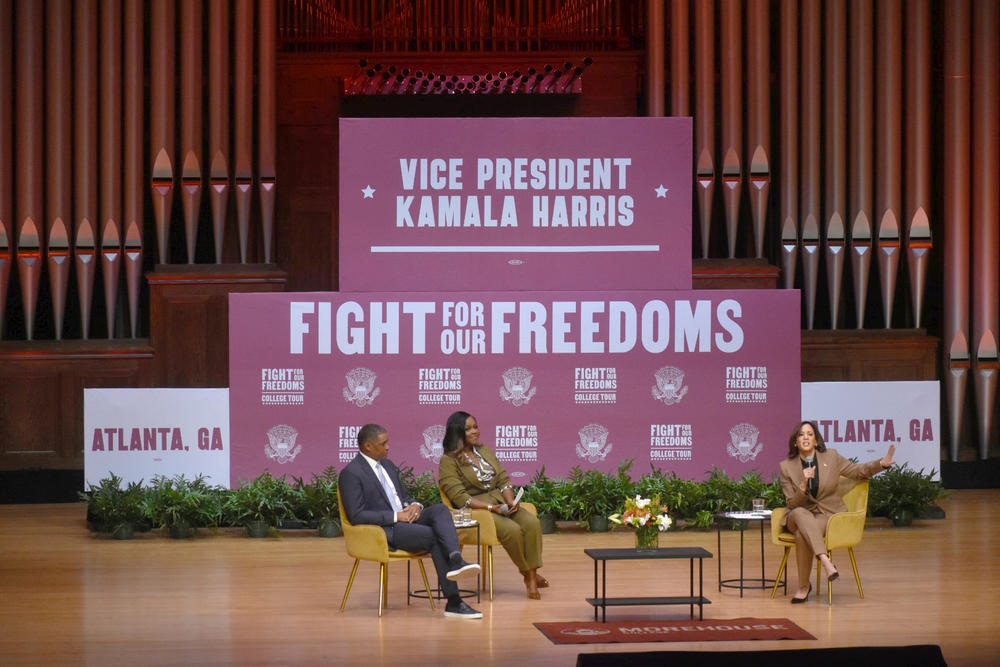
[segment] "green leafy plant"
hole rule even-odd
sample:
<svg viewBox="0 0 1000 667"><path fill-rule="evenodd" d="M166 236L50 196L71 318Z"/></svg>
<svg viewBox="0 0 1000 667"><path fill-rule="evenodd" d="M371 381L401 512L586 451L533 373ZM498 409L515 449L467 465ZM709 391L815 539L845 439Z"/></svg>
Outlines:
<svg viewBox="0 0 1000 667"><path fill-rule="evenodd" d="M296 478L293 487L295 492L294 499L294 515L302 521L312 521L333 520L339 518L338 499L338 473L334 467L330 466L319 474L314 474L311 483L303 483L302 478Z"/></svg>
<svg viewBox="0 0 1000 667"><path fill-rule="evenodd" d="M100 480L96 486L90 484L90 492L80 492L80 497L88 503L88 517L94 529L98 532L116 533L126 528L130 529L145 519L144 503L146 494L142 481L130 483L122 489L122 478L112 473L110 477Z"/></svg>
<svg viewBox="0 0 1000 667"><path fill-rule="evenodd" d="M293 507L295 492L284 476L276 477L269 472L265 472L249 482L241 481L241 485L230 492L226 505L226 511L236 525L245 525L252 521L261 521L272 527L279 527L284 520L294 517Z"/></svg>
<svg viewBox="0 0 1000 667"><path fill-rule="evenodd" d="M155 526L171 529L186 526L193 528L217 525L220 516L219 493L209 484L204 476L200 475L192 480L188 480L183 474L173 477L157 476L153 478L147 491L144 506L146 515Z"/></svg>
<svg viewBox="0 0 1000 667"><path fill-rule="evenodd" d="M616 474L605 473L598 470L583 471L578 465L571 470L568 482L571 498L570 507L572 512L570 518L580 521L586 521L595 516L607 517L612 514L621 512L627 499L633 495L634 487L629 472L634 460L628 459L621 463Z"/></svg>
<svg viewBox="0 0 1000 667"><path fill-rule="evenodd" d="M567 481L560 478L551 478L546 474L544 465L533 477L525 489L522 501L534 504L539 515L549 514L557 519L566 517L569 513L571 491Z"/></svg>
<svg viewBox="0 0 1000 667"><path fill-rule="evenodd" d="M913 470L905 463L901 466L895 466L872 478L869 490L869 515L891 517L897 523L906 524L905 513L909 513L911 521L913 516L928 508L938 500L947 496L949 492L943 488L939 482L933 481L934 470L925 474L923 469Z"/></svg>
<svg viewBox="0 0 1000 667"><path fill-rule="evenodd" d="M675 528L709 528L714 526L716 513L725 511L750 509L753 498L763 497L768 508L780 507L785 502L779 481L765 482L756 471L749 471L737 480L731 480L725 472L717 468L713 470L708 479L701 481L680 478L673 472L667 472L651 466L650 472L644 475L635 483L636 494L645 497L659 496L670 508L670 514L676 520Z"/></svg>
<svg viewBox="0 0 1000 667"><path fill-rule="evenodd" d="M438 485L433 475L429 470L417 475L411 466L399 465L400 480L407 492L418 502L426 507L438 503L442 502Z"/></svg>
<svg viewBox="0 0 1000 667"><path fill-rule="evenodd" d="M703 483L699 481L679 478L674 472L665 473L659 469L651 467L651 472L642 477L636 485L636 492L646 497L657 495L671 508L670 512L675 521L675 529L697 527L704 528L712 525L713 513L703 509L708 501Z"/></svg>
<svg viewBox="0 0 1000 667"><path fill-rule="evenodd" d="M706 505L699 509L707 510L715 514L720 512L747 509L749 505L749 500L744 508L742 504L741 495L737 482L731 479L725 471L715 466L707 479L703 482Z"/></svg>

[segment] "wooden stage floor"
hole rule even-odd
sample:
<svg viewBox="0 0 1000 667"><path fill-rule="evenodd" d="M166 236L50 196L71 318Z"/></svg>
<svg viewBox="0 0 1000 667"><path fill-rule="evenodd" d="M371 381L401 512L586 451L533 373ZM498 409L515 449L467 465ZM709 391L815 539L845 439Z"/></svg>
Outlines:
<svg viewBox="0 0 1000 667"><path fill-rule="evenodd" d="M1000 602L994 567L1000 548L1000 490L958 490L942 502L948 519L917 521L911 528L894 528L884 519L869 519L864 541L856 550L866 597L859 600L846 552L834 553L840 572L832 608L824 596L793 607L781 593L772 601L766 591L717 590L716 560L705 560L706 618L787 617L817 637L817 641L661 643L554 646L531 625L538 621L593 620L592 608L583 601L592 594L593 562L581 552L586 547L632 547L633 535L626 531L592 535L566 523L560 533L545 536L545 573L552 585L538 602L526 599L518 573L502 551L498 551L496 599L475 604L486 616L480 621L447 620L421 600L405 605L405 564L390 567L389 608L380 620L376 614L377 566L363 561L345 612L338 610L351 564L341 539L322 539L307 531L285 531L280 537L253 541L227 529L182 542L150 533L125 542L91 536L85 527L83 504L0 505L0 665L169 665L460 664L517 666L575 664L577 653L666 650L771 650L849 646L939 644L949 665L988 665L1000 662ZM684 594L689 569L683 560L641 563L610 563L612 595ZM688 616L688 607L611 608L609 619L682 619ZM672 532L661 537L661 546L701 546L716 554L716 532ZM724 577L737 576L739 533L722 533ZM748 565L758 562L759 535L747 531ZM766 544L767 576L776 573L781 550Z"/></svg>

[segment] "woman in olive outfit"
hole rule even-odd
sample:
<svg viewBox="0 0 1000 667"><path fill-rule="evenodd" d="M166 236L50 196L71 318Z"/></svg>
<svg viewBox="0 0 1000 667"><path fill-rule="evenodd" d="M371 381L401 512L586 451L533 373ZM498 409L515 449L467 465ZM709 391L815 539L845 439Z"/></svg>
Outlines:
<svg viewBox="0 0 1000 667"><path fill-rule="evenodd" d="M459 411L449 417L443 442L443 454L439 466L439 481L442 491L456 508L485 509L492 512L499 540L521 573L530 599L540 599L539 588L548 587L548 582L537 571L542 564L542 531L537 517L529 511L519 511L519 506L514 503L514 491L506 471L492 450L481 443L478 421L468 413Z"/></svg>

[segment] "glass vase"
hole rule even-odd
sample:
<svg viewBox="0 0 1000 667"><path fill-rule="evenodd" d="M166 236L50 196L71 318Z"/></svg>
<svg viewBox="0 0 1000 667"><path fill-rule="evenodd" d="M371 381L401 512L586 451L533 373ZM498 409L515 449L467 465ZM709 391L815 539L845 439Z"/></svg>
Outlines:
<svg viewBox="0 0 1000 667"><path fill-rule="evenodd" d="M648 525L646 526L639 526L635 528L636 546L636 551L654 551L658 549L659 531L657 525Z"/></svg>

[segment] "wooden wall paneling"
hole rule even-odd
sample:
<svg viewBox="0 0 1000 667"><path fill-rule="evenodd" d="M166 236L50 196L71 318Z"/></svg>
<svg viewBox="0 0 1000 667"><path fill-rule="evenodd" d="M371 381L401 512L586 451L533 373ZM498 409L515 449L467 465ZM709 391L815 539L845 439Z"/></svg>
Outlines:
<svg viewBox="0 0 1000 667"><path fill-rule="evenodd" d="M573 115L589 117L628 117L638 115L638 103L641 93L640 85L642 73L642 52L622 52L618 53L602 53L594 58L593 64L588 67L582 76L582 92L576 100L573 107ZM536 54L534 59L535 63L542 59L541 54Z"/></svg>
<svg viewBox="0 0 1000 667"><path fill-rule="evenodd" d="M214 295L185 293L182 289L165 289L160 295L159 302L163 307L163 329L167 331L167 335L158 337L157 344L162 362L158 363L157 382L159 386L168 387L193 386L198 387L225 386L225 380L220 386L218 364L219 346L224 343L218 339L220 333L211 318L210 307L220 307Z"/></svg>
<svg viewBox="0 0 1000 667"><path fill-rule="evenodd" d="M59 389L59 374L57 369L19 363L5 363L0 375L0 421L5 435L0 441L0 450L5 460L19 460L20 465L11 467L32 467L53 461L57 455L62 420L52 418L60 412Z"/></svg>
<svg viewBox="0 0 1000 667"><path fill-rule="evenodd" d="M30 468L78 469L83 467L83 389L89 387L131 387L150 386L153 352L147 341L117 340L110 341L79 341L54 344L46 341L35 344L7 343L0 345L0 471Z"/></svg>
<svg viewBox="0 0 1000 667"><path fill-rule="evenodd" d="M278 67L277 124L277 179L281 184L281 195L278 199L278 221L276 225L275 255L277 263L288 272L288 289L292 291L319 290L336 290L338 286L338 237L339 122L343 81L327 63L307 63L281 62Z"/></svg>
<svg viewBox="0 0 1000 667"><path fill-rule="evenodd" d="M155 387L228 387L228 294L234 292L259 292L282 291L286 285L287 274L271 265L214 265L158 265L156 271L146 275L150 286L150 341L156 351L154 377Z"/></svg>
<svg viewBox="0 0 1000 667"><path fill-rule="evenodd" d="M939 339L928 335L922 329L888 331L830 330L802 331L802 381L851 381L936 380Z"/></svg>
<svg viewBox="0 0 1000 667"><path fill-rule="evenodd" d="M708 259L694 258L692 262L692 289L777 289L780 275L780 268L769 264L765 259L748 258L726 259Z"/></svg>

